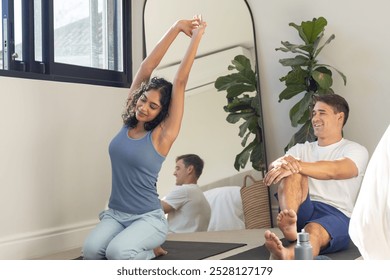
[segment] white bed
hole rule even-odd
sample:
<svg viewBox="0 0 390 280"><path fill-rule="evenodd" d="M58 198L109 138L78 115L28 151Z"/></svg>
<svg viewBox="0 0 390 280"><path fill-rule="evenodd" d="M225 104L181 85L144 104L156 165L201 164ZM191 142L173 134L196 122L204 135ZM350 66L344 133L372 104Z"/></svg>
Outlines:
<svg viewBox="0 0 390 280"><path fill-rule="evenodd" d="M248 225L249 219L257 218L265 220L265 225L271 225L271 218L269 200L267 188L266 186L256 186L256 188L252 190L250 195L257 196L256 201L248 201L241 195L248 195L242 193L242 189L245 184L244 180L246 179L248 189L252 181L247 178L248 175L255 180L261 181L262 177L261 171L250 170L249 171L241 172L201 187L211 207L211 217L208 231L239 230L252 227ZM257 217L248 217L248 212L254 213L249 210L249 207L256 207ZM258 207L263 207L264 216ZM248 203L257 204L255 205L248 205ZM259 189L263 187L263 191Z"/></svg>

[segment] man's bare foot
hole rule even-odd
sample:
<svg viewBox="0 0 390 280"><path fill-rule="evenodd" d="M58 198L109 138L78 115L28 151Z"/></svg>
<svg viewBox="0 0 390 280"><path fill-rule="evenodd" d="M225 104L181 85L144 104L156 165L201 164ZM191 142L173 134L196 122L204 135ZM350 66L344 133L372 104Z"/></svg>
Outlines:
<svg viewBox="0 0 390 280"><path fill-rule="evenodd" d="M296 229L297 216L294 210L290 209L291 210L285 209L280 212L277 216L277 224L279 228L283 233L285 238L290 241L295 241L297 238L297 227Z"/></svg>
<svg viewBox="0 0 390 280"><path fill-rule="evenodd" d="M168 252L161 247L158 247L154 249L153 250L156 257L164 255L166 255Z"/></svg>
<svg viewBox="0 0 390 280"><path fill-rule="evenodd" d="M270 251L270 259L273 260L287 260L292 258L288 248L283 247L281 240L276 236L276 234L268 230L266 230L264 235L265 239L265 244L266 248Z"/></svg>

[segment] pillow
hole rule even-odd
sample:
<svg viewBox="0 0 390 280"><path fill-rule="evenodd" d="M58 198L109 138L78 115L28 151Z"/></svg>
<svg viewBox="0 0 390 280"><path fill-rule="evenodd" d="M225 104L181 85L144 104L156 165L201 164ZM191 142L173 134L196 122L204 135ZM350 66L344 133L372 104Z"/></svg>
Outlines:
<svg viewBox="0 0 390 280"><path fill-rule="evenodd" d="M240 192L241 187L237 186L226 186L222 187L216 188L203 192L210 205L211 211L211 216L209 224L208 231L212 231L233 230L245 229L244 217L243 210L242 202Z"/></svg>

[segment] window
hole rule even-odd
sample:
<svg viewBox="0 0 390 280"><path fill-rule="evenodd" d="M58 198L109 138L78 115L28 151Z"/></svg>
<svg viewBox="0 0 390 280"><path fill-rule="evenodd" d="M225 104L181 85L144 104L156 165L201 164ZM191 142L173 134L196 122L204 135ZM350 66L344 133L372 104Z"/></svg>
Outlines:
<svg viewBox="0 0 390 280"><path fill-rule="evenodd" d="M118 0L2 0L1 10L2 18L1 24L2 38L0 64L0 75L83 83L128 87L131 79L131 58L129 57L131 44L130 35L130 9L131 1Z"/></svg>
<svg viewBox="0 0 390 280"><path fill-rule="evenodd" d="M3 63L3 16L0 21L0 39L2 43L0 45L0 69L3 69L4 68ZM1 16L3 14L2 11L2 5L0 5L0 12Z"/></svg>

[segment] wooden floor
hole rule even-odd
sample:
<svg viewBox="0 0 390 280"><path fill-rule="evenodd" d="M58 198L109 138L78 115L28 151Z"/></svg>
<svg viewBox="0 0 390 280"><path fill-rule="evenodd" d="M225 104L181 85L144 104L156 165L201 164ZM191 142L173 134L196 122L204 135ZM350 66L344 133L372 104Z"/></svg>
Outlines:
<svg viewBox="0 0 390 280"><path fill-rule="evenodd" d="M58 253L42 257L35 259L38 260L72 260L77 258L80 257L81 253L81 248L78 248Z"/></svg>

